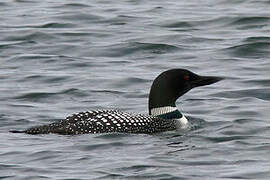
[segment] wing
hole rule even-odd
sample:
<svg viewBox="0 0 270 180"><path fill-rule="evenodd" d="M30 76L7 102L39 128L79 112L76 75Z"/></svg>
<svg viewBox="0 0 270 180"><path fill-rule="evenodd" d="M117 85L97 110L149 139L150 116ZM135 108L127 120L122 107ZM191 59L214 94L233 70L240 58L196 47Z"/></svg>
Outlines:
<svg viewBox="0 0 270 180"><path fill-rule="evenodd" d="M114 132L131 133L154 133L166 131L175 129L175 124L173 120L167 120L152 116L140 114L135 115L130 113L123 112L116 110L98 110L96 111L92 111L82 112L69 116L65 119L58 122L53 123L46 125L31 128L26 130L25 133L32 134L42 134L53 133L69 135L77 134L96 133Z"/></svg>
<svg viewBox="0 0 270 180"><path fill-rule="evenodd" d="M88 121L89 123L89 127L91 127L91 124L96 121L90 122L93 120L95 120L91 118L98 116L96 115L104 113L109 113L113 111L114 110L95 110L97 111L78 112L80 113L73 114L69 116L65 119L46 125L32 127L24 131L24 133L31 134L46 134L50 133L67 134L75 134L76 132L75 130L74 133L70 132L69 133L70 129L68 130L67 128L73 125L79 124L85 121Z"/></svg>
<svg viewBox="0 0 270 180"><path fill-rule="evenodd" d="M75 115L76 119L72 116L68 118L69 122L67 126L63 126L54 133L65 134L74 134L97 133L107 133L111 132L132 133L144 133L148 134L166 131L171 130L175 130L175 120L167 120L152 116L145 115L141 114L134 115L134 114L113 110L108 110L106 111L97 111L93 113L91 112L89 116L87 112L83 113L79 113L79 119L77 114Z"/></svg>

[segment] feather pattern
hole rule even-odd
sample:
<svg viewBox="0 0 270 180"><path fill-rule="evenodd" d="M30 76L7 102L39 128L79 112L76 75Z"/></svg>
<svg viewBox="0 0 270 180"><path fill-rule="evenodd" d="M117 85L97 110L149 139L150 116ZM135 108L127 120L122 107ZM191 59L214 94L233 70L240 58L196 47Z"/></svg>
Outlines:
<svg viewBox="0 0 270 180"><path fill-rule="evenodd" d="M129 133L154 133L166 131L171 130L175 130L176 128L174 120L166 120L155 116L151 116L142 114L135 114L123 112L116 110L98 110L96 111L92 111L82 112L69 116L65 119L58 122L53 123L46 125L39 126L30 128L25 131L25 133L30 134L42 134L53 133L69 135L79 134L94 133L116 132Z"/></svg>

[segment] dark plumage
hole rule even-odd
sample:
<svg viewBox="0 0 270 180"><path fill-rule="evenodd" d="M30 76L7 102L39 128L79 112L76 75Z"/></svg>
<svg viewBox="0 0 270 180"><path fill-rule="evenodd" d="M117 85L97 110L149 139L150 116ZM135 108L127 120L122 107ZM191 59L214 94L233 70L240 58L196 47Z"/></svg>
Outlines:
<svg viewBox="0 0 270 180"><path fill-rule="evenodd" d="M32 134L45 134L49 133L68 134L74 134L97 133L113 132L134 133L146 133L161 132L167 130L171 130L175 129L174 122L173 120L165 121L162 119L157 117L140 114L134 114L123 112L116 110L96 110L98 111L79 112L81 113L74 114L68 117L64 120L47 125L40 126L31 128L26 130L25 133Z"/></svg>
<svg viewBox="0 0 270 180"><path fill-rule="evenodd" d="M107 133L111 132L134 133L155 133L173 130L187 125L188 121L180 112L176 107L175 102L179 97L194 87L206 85L214 83L222 79L222 78L210 76L200 76L187 70L181 69L171 69L160 74L154 81L152 85L149 97L149 115L127 113L116 110L102 110L82 112L68 116L66 119L46 125L33 127L23 131L9 131L15 133L40 134L54 133L67 135L91 133Z"/></svg>

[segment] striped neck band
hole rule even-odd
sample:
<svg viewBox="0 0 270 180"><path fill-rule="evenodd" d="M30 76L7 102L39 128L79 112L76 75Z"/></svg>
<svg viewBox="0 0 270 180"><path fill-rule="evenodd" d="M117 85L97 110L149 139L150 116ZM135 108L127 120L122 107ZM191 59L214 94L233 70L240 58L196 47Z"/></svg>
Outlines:
<svg viewBox="0 0 270 180"><path fill-rule="evenodd" d="M178 111L177 107L166 106L164 107L160 107L151 109L151 115L161 117L159 118L170 119L177 119L182 118L183 115Z"/></svg>

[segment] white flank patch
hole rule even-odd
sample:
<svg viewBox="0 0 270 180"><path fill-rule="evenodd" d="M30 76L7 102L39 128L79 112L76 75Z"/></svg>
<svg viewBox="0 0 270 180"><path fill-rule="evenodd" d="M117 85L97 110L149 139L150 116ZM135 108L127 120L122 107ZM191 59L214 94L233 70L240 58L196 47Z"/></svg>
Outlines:
<svg viewBox="0 0 270 180"><path fill-rule="evenodd" d="M183 115L181 118L176 120L176 125L177 129L183 129L188 127L188 122L187 118Z"/></svg>

